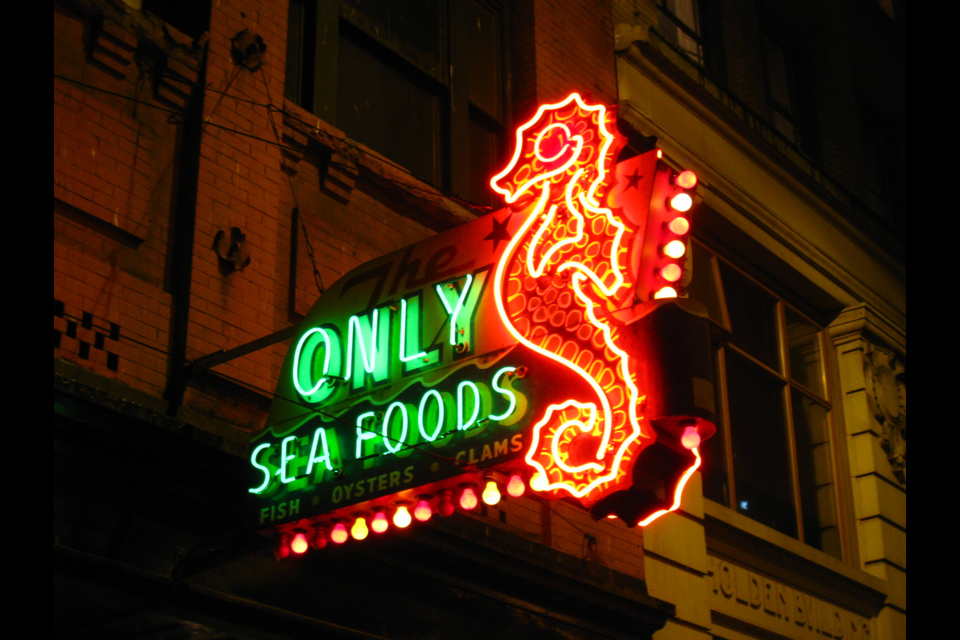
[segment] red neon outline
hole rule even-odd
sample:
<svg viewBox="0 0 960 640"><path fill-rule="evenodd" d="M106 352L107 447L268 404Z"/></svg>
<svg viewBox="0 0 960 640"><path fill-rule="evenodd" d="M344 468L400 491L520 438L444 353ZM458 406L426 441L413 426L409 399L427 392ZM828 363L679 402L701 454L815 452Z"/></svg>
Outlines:
<svg viewBox="0 0 960 640"><path fill-rule="evenodd" d="M702 461L698 448L691 449L696 457L696 463L686 471L676 489L674 503L670 509L658 511L636 526L645 527L666 514L676 511L681 506L682 500L682 495L686 485L695 472L700 468Z"/></svg>

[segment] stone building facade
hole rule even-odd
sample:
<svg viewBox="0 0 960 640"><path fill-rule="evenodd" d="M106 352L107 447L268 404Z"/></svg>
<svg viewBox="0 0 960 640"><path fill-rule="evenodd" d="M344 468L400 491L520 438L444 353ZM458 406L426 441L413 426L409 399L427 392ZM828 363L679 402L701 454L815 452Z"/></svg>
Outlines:
<svg viewBox="0 0 960 640"><path fill-rule="evenodd" d="M54 3L55 629L65 637L179 637L556 638L906 638L905 113L905 13L897 2L798 3L783 1L425 0L402 10L358 0L246 0L191 3L129 0L60 0ZM576 506L524 498L434 523L418 532L278 564L269 541L241 527L243 480L251 436L261 430L294 330L324 289L358 265L502 207L484 183L505 158L510 133L539 106L573 92L619 108L619 124L633 154L660 147L668 163L700 174L691 294L711 310L722 419L707 468L691 482L683 509L642 530L594 519Z"/></svg>

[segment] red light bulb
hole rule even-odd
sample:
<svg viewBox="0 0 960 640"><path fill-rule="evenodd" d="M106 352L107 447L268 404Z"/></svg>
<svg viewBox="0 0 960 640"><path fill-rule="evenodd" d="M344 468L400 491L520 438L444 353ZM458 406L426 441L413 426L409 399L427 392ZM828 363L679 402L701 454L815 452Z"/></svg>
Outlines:
<svg viewBox="0 0 960 640"><path fill-rule="evenodd" d="M664 247L663 251L666 256L673 259L680 259L686 254L686 247L685 243L679 240L675 240L670 242Z"/></svg>
<svg viewBox="0 0 960 640"><path fill-rule="evenodd" d="M660 276L669 282L676 282L680 280L682 276L682 268L676 264L669 264L660 269Z"/></svg>
<svg viewBox="0 0 960 640"><path fill-rule="evenodd" d="M688 219L681 216L673 219L668 225L669 230L676 235L684 235L690 231L690 223Z"/></svg>
<svg viewBox="0 0 960 640"><path fill-rule="evenodd" d="M693 205L693 200L689 194L685 193L680 193L673 197L670 202L670 206L675 210L681 212L689 211Z"/></svg>
<svg viewBox="0 0 960 640"><path fill-rule="evenodd" d="M389 521L386 515L383 511L379 511L375 515L371 524L371 528L375 533L380 534L385 533L389 527Z"/></svg>
<svg viewBox="0 0 960 640"><path fill-rule="evenodd" d="M522 477L516 474L511 477L511 478L508 484L507 491L510 496L516 498L522 497L525 493L526 487Z"/></svg>
<svg viewBox="0 0 960 640"><path fill-rule="evenodd" d="M678 298L678 293L674 288L670 287L665 287L656 292L654 296L655 299L663 299Z"/></svg>
<svg viewBox="0 0 960 640"><path fill-rule="evenodd" d="M311 543L314 549L319 550L325 549L328 543L327 534L324 529L318 529L312 539Z"/></svg>
<svg viewBox="0 0 960 640"><path fill-rule="evenodd" d="M290 549L287 537L285 536L279 540L277 545L274 550L274 554L277 560L282 560L287 558L290 554Z"/></svg>
<svg viewBox="0 0 960 640"><path fill-rule="evenodd" d="M460 504L461 508L467 511L471 511L477 507L479 503L479 500L473 487L468 486L463 489L460 500Z"/></svg>
<svg viewBox="0 0 960 640"><path fill-rule="evenodd" d="M415 509L414 515L419 522L427 522L432 518L433 510L426 499L421 499Z"/></svg>
<svg viewBox="0 0 960 640"><path fill-rule="evenodd" d="M394 516L394 523L399 529L404 529L410 526L413 521L408 508L406 505L400 505L397 510Z"/></svg>
<svg viewBox="0 0 960 640"><path fill-rule="evenodd" d="M455 511L455 506L451 497L449 494L443 496L438 508L439 515L446 518L452 516Z"/></svg>
<svg viewBox="0 0 960 640"><path fill-rule="evenodd" d="M338 545L346 543L349 538L349 534L344 523L341 522L336 524L331 534L331 541Z"/></svg>
<svg viewBox="0 0 960 640"><path fill-rule="evenodd" d="M680 173L676 178L676 185L684 189L692 189L698 184L698 177L693 171L687 170Z"/></svg>
<svg viewBox="0 0 960 640"><path fill-rule="evenodd" d="M293 539L290 548L293 553L297 555L301 555L307 552L309 548L309 541L304 533L297 533Z"/></svg>
<svg viewBox="0 0 960 640"><path fill-rule="evenodd" d="M695 427L687 427L682 435L681 442L686 449L692 450L700 446L701 442L701 437Z"/></svg>
<svg viewBox="0 0 960 640"><path fill-rule="evenodd" d="M530 482L530 488L535 491L539 492L546 491L548 484L545 477L539 472L535 473Z"/></svg>

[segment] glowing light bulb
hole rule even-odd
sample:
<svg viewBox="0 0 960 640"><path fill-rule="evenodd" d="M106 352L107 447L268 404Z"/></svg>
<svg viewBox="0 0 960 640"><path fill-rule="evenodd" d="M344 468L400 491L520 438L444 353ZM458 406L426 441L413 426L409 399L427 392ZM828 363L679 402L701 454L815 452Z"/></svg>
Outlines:
<svg viewBox="0 0 960 640"><path fill-rule="evenodd" d="M501 501L501 494L496 482L491 480L487 482L487 484L482 496L484 503L490 506L493 506L497 504Z"/></svg>
<svg viewBox="0 0 960 640"><path fill-rule="evenodd" d="M508 484L507 491L510 496L516 498L522 497L524 495L526 488L525 484L521 476L514 474L511 478Z"/></svg>
<svg viewBox="0 0 960 640"><path fill-rule="evenodd" d="M673 219L669 224L668 227L671 232L677 235L684 235L690 231L690 223L688 219L681 216Z"/></svg>
<svg viewBox="0 0 960 640"><path fill-rule="evenodd" d="M545 491L548 485L546 480L541 473L537 472L532 478L530 482L530 487L535 491Z"/></svg>
<svg viewBox="0 0 960 640"><path fill-rule="evenodd" d="M686 252L686 247L685 243L679 240L675 240L668 243L664 248L664 253L668 258L678 259L683 257Z"/></svg>
<svg viewBox="0 0 960 640"><path fill-rule="evenodd" d="M325 529L319 529L312 538L311 543L314 549L319 550L325 549L328 543L327 535Z"/></svg>
<svg viewBox="0 0 960 640"><path fill-rule="evenodd" d="M663 157L663 151L658 149L657 152L657 157L658 159L662 159Z"/></svg>
<svg viewBox="0 0 960 640"><path fill-rule="evenodd" d="M687 170L682 172L677 176L676 181L677 186L687 190L694 188L698 182L698 177L693 171Z"/></svg>
<svg viewBox="0 0 960 640"><path fill-rule="evenodd" d="M655 299L662 299L677 298L678 296L677 292L674 288L670 287L665 287L656 292L654 296Z"/></svg>
<svg viewBox="0 0 960 640"><path fill-rule="evenodd" d="M691 450L700 446L701 442L701 437L695 427L687 427L682 435L681 442L684 447Z"/></svg>
<svg viewBox="0 0 960 640"><path fill-rule="evenodd" d="M394 517L394 525L401 529L404 529L410 526L412 522L412 518L407 506L402 505L398 507Z"/></svg>
<svg viewBox="0 0 960 640"><path fill-rule="evenodd" d="M385 533L389 527L389 520L384 512L381 511L376 513L370 527L375 533L380 534Z"/></svg>
<svg viewBox="0 0 960 640"><path fill-rule="evenodd" d="M297 533L293 539L290 548L293 553L297 555L301 555L307 552L309 548L309 541L304 533Z"/></svg>
<svg viewBox="0 0 960 640"><path fill-rule="evenodd" d="M682 268L676 264L669 264L660 269L660 276L669 282L675 282L681 279L682 275Z"/></svg>
<svg viewBox="0 0 960 640"><path fill-rule="evenodd" d="M469 511L475 509L479 503L476 493L473 488L468 486L464 489L460 499L460 505L464 510Z"/></svg>
<svg viewBox="0 0 960 640"><path fill-rule="evenodd" d="M277 560L282 560L287 558L290 554L290 548L287 540L284 536L278 543L274 550L274 554Z"/></svg>
<svg viewBox="0 0 960 640"><path fill-rule="evenodd" d="M443 517L449 517L453 515L455 511L455 506L452 499L450 495L444 495L439 505L438 510L439 515Z"/></svg>
<svg viewBox="0 0 960 640"><path fill-rule="evenodd" d="M414 515L419 522L427 522L432 518L433 510L426 499L421 499L414 511Z"/></svg>
<svg viewBox="0 0 960 640"><path fill-rule="evenodd" d="M613 514L607 516L607 519L611 520L615 520L619 517L617 515Z"/></svg>
<svg viewBox="0 0 960 640"><path fill-rule="evenodd" d="M366 518L361 516L357 518L351 530L351 534L354 539L358 541L365 540L369 535L369 529L366 520Z"/></svg>
<svg viewBox="0 0 960 640"><path fill-rule="evenodd" d="M338 545L346 543L349 538L349 535L346 526L342 523L337 523L331 534L331 541Z"/></svg>
<svg viewBox="0 0 960 640"><path fill-rule="evenodd" d="M670 202L670 206L675 210L681 212L685 212L691 209L693 204L693 200L689 194L685 193L680 193L673 197Z"/></svg>

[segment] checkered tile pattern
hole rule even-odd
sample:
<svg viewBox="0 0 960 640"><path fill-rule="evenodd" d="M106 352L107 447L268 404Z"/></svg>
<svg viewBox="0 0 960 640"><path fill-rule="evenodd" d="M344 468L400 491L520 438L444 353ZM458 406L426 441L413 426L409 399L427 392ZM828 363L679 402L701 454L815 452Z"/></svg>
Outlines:
<svg viewBox="0 0 960 640"><path fill-rule="evenodd" d="M88 360L99 364L112 371L118 371L120 364L118 345L121 335L121 329L119 325L102 320L87 312L73 313L68 310L63 302L55 299L54 304L54 349L76 354L81 360Z"/></svg>

